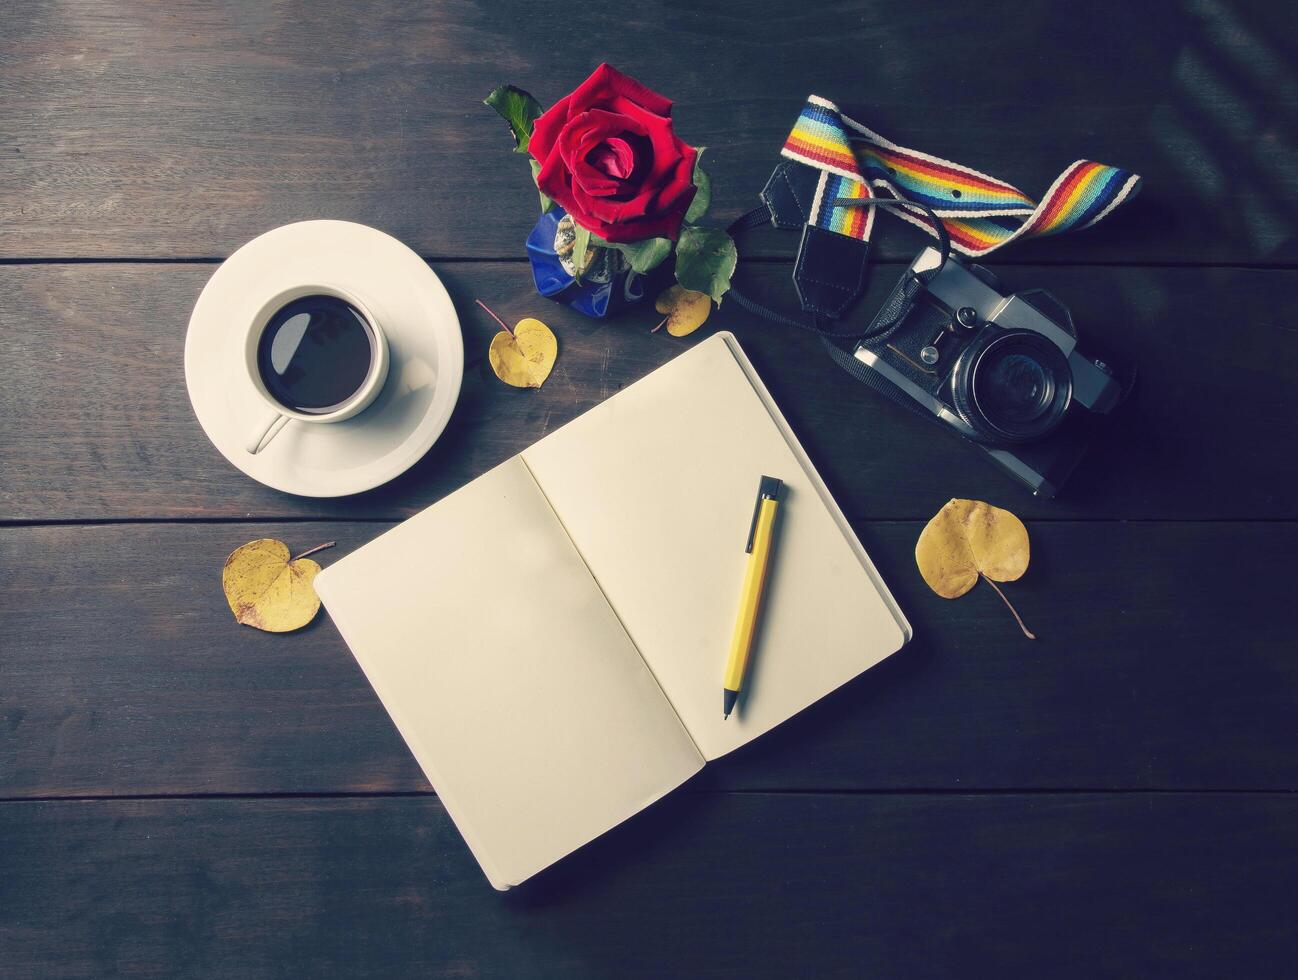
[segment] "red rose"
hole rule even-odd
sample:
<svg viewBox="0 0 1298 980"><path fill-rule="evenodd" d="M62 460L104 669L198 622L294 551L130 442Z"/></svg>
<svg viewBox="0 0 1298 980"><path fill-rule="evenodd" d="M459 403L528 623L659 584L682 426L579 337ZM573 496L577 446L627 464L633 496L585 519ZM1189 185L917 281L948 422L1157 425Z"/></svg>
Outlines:
<svg viewBox="0 0 1298 980"><path fill-rule="evenodd" d="M581 225L609 242L632 242L654 237L677 238L686 211L694 196L693 176L697 152L674 135L671 117L672 102L604 63L584 83L537 118L528 147L541 166L537 181L540 190L556 201Z"/></svg>

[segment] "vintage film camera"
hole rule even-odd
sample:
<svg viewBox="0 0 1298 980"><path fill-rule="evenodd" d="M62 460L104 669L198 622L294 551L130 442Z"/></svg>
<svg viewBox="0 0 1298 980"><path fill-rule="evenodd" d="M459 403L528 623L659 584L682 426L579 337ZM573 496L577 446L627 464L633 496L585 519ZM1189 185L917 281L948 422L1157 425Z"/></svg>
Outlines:
<svg viewBox="0 0 1298 980"><path fill-rule="evenodd" d="M852 354L883 381L896 397L962 435L1039 496L1054 497L1092 440L1096 427L1121 401L1125 390L1108 365L1081 352L1069 311L1046 291L1006 294L990 271L950 256L942 263L939 251L926 247L899 282Z"/></svg>

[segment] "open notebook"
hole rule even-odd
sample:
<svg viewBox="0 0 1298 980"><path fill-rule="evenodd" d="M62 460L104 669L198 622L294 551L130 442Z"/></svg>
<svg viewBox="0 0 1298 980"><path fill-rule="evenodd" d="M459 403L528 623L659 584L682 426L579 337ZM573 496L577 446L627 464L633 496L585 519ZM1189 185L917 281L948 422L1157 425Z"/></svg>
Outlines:
<svg viewBox="0 0 1298 980"><path fill-rule="evenodd" d="M517 884L647 806L715 759L767 731L900 648L910 638L909 626L732 334L719 333L318 575L315 585L322 601L494 887ZM778 476L786 485L764 608L737 712L722 720L722 676L746 557L744 548L760 475Z"/></svg>

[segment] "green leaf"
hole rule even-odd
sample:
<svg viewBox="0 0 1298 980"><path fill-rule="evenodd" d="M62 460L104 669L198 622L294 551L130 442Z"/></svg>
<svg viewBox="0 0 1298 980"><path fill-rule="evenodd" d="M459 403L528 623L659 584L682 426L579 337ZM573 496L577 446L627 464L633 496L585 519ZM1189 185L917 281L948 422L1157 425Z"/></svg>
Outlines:
<svg viewBox="0 0 1298 980"><path fill-rule="evenodd" d="M671 253L674 246L670 239L662 238L655 238L623 243L610 243L592 232L590 239L590 246L617 250L625 256L632 269L637 273L644 274L660 265Z"/></svg>
<svg viewBox="0 0 1298 980"><path fill-rule="evenodd" d="M734 242L725 231L689 226L683 229L676 250L676 278L684 288L705 293L719 304L723 295L730 288L730 280L737 264L737 250Z"/></svg>
<svg viewBox="0 0 1298 980"><path fill-rule="evenodd" d="M704 216L710 206L711 194L711 180L701 166L701 160L705 148L699 148L693 178L693 182L697 190L685 217L685 221L690 224L694 224Z"/></svg>
<svg viewBox="0 0 1298 980"><path fill-rule="evenodd" d="M591 243L591 232L573 219L573 224L575 236L574 247L572 257L575 281L580 285L582 272L585 267L586 256Z"/></svg>
<svg viewBox="0 0 1298 980"><path fill-rule="evenodd" d="M636 242L611 245L622 252L635 272L645 274L660 265L672 252L673 244L671 240L666 238L651 238Z"/></svg>
<svg viewBox="0 0 1298 980"><path fill-rule="evenodd" d="M541 105L530 93L511 85L505 85L497 88L484 100L485 104L493 108L509 125L516 141L515 153L527 153L535 121L544 111Z"/></svg>
<svg viewBox="0 0 1298 980"><path fill-rule="evenodd" d="M538 193L540 201L541 213L544 214L551 210L554 204L553 200L541 190L540 192L538 179L541 168L541 163L534 158L530 158L529 161L534 182L538 184Z"/></svg>

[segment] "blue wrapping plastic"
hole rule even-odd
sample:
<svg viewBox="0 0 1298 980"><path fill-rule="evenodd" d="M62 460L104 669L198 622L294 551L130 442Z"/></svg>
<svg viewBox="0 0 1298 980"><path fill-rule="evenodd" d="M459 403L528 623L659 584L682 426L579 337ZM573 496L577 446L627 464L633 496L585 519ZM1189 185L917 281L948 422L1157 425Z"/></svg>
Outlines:
<svg viewBox="0 0 1298 980"><path fill-rule="evenodd" d="M613 253L614 268L589 275L579 284L564 268L554 247L559 222L567 214L557 205L540 217L527 239L526 246L537 291L541 295L565 304L590 317L602 318L641 301L646 297L647 278L631 270L620 253Z"/></svg>

